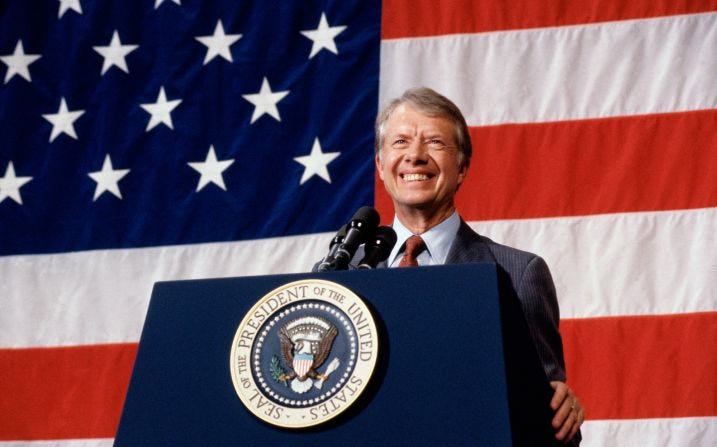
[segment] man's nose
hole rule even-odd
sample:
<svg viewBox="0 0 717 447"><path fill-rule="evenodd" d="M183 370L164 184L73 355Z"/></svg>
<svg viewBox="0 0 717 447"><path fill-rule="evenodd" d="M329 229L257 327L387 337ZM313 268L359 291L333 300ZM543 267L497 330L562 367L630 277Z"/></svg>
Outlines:
<svg viewBox="0 0 717 447"><path fill-rule="evenodd" d="M405 158L407 161L418 162L424 162L428 160L428 150L427 146L420 141L413 141L409 147L406 152Z"/></svg>

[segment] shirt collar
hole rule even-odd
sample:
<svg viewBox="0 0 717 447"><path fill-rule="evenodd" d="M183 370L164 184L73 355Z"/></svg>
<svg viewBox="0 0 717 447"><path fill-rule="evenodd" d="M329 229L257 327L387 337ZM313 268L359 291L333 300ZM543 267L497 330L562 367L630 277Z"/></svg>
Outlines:
<svg viewBox="0 0 717 447"><path fill-rule="evenodd" d="M444 264L451 246L459 229L460 223L460 218L456 210L451 215L451 216L432 228L420 235L424 241L428 252L434 265L439 265ZM395 215L392 226L397 235L397 242L387 260L387 265L391 266L402 251L405 241L414 234L404 226Z"/></svg>

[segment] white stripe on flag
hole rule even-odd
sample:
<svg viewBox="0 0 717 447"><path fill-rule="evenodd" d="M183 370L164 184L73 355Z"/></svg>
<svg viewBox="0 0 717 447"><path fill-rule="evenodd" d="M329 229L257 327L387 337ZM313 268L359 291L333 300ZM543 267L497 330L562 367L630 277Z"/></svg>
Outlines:
<svg viewBox="0 0 717 447"><path fill-rule="evenodd" d="M650 446L673 447L711 447L717 444L717 417L703 417L701 418L642 419L634 420L620 420L588 421L582 426L583 440L580 447L602 447L606 446L617 447Z"/></svg>
<svg viewBox="0 0 717 447"><path fill-rule="evenodd" d="M499 242L541 255L549 265L556 285L562 318L568 318L685 313L717 310L717 208L692 210L615 214L581 217L570 217L471 223L477 231Z"/></svg>
<svg viewBox="0 0 717 447"><path fill-rule="evenodd" d="M477 126L507 123L538 122L671 112L717 108L717 13L697 14L574 26L434 37L385 40L381 45L380 104L401 94L408 87L425 85L439 91L454 101L463 112L469 125Z"/></svg>
<svg viewBox="0 0 717 447"><path fill-rule="evenodd" d="M310 271L315 262L327 252L332 233L236 242L160 247L137 249L103 250L59 254L0 257L0 294L3 298L0 311L0 348L11 348L129 342L138 342L153 285L157 281L304 272Z"/></svg>
<svg viewBox="0 0 717 447"><path fill-rule="evenodd" d="M49 255L0 257L0 295L5 297L0 315L0 347L58 346L138 341L153 283L162 280L257 275L308 271L327 250L332 233L239 242L138 249L95 251ZM535 252L545 258L553 273L560 301L562 318L592 317L713 311L717 309L717 257L717 208L695 210L616 214L585 217L482 222L472 224L477 230L499 242Z"/></svg>

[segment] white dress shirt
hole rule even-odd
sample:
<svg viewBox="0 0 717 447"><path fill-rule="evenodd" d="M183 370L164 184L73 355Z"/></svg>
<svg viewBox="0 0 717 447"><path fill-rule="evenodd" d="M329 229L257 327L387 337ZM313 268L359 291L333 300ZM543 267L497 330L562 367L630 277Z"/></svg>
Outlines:
<svg viewBox="0 0 717 447"><path fill-rule="evenodd" d="M440 265L444 264L451 246L455 238L460 225L460 218L456 210L452 215L433 228L420 235L426 245L426 249L421 252L417 258L419 266L424 265ZM388 267L397 267L403 255L406 240L413 235L400 221L396 215L392 226L397 235L397 242L387 260Z"/></svg>

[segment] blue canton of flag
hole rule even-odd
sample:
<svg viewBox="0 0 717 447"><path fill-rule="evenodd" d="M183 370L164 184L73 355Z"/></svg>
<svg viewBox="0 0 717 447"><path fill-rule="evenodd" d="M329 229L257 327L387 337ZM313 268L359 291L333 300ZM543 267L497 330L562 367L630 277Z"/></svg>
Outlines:
<svg viewBox="0 0 717 447"><path fill-rule="evenodd" d="M0 169L0 254L49 253L107 248L134 247L252 239L336 230L360 205L373 203L373 120L377 109L379 56L380 3L367 1L263 2L153 0L139 1L91 1L69 0L35 2L3 1L0 12Z"/></svg>

